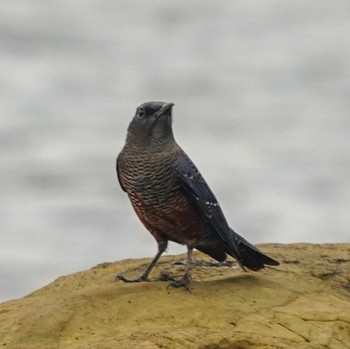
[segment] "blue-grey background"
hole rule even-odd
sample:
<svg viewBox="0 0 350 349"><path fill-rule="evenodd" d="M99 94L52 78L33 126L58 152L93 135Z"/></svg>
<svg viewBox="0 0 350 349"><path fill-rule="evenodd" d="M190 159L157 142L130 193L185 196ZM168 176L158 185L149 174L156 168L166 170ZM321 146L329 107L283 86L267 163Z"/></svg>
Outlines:
<svg viewBox="0 0 350 349"><path fill-rule="evenodd" d="M216 194L232 226L254 243L273 242L349 242L350 212L350 3L346 1L229 1L60 0L13 0L0 2L0 214L0 301L22 296L62 275L89 268L101 262L155 255L156 244L135 216L125 194L120 189L115 178L115 158L123 144L128 124L138 105L149 100L174 101L174 127L177 140L195 161ZM171 244L169 253L185 252L185 248Z"/></svg>

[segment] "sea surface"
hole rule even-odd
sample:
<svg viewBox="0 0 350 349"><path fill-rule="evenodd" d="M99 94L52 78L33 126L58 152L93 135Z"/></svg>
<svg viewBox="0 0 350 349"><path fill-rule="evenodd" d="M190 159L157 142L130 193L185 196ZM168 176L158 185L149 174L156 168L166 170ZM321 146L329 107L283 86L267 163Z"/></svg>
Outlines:
<svg viewBox="0 0 350 349"><path fill-rule="evenodd" d="M151 100L174 102L174 136L197 165L217 196L232 227L253 243L330 242L350 242L350 3L346 1L301 0L293 1L224 1L60 0L0 1L0 301L21 297L63 275L90 268L99 263L155 255L156 243L136 217L124 192L119 188L115 173L115 159L125 140L127 126L139 104ZM172 254L185 252L185 247L171 244L168 252Z"/></svg>

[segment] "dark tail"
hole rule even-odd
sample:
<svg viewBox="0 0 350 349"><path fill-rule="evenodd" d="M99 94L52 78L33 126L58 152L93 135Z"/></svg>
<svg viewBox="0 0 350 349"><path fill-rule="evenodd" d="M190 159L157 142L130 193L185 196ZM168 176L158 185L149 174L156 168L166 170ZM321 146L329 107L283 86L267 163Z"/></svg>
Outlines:
<svg viewBox="0 0 350 349"><path fill-rule="evenodd" d="M257 248L231 229L230 229L232 234L234 235L234 240L238 248L240 254L239 263L244 266L254 271L257 271L265 267L263 265L271 265L276 266L280 263L264 254ZM225 251L229 254L238 260L237 256L233 255L231 251Z"/></svg>

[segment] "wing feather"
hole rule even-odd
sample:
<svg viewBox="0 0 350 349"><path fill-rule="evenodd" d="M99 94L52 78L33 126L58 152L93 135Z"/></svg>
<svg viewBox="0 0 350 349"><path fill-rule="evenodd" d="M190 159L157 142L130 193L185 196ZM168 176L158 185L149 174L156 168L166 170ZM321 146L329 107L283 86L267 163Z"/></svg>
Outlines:
<svg viewBox="0 0 350 349"><path fill-rule="evenodd" d="M237 246L237 242L235 240L235 235L231 233L230 228L218 202L215 196L206 182L196 167L184 151L181 151L179 155L177 169L181 184L184 189L191 197L195 205L199 210L218 235L227 245L240 263L242 259Z"/></svg>

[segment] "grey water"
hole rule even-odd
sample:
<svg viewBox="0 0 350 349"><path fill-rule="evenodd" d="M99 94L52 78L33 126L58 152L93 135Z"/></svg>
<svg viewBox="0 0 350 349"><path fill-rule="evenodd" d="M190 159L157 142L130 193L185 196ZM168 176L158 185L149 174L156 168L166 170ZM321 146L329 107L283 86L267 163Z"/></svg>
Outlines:
<svg viewBox="0 0 350 349"><path fill-rule="evenodd" d="M125 194L119 188L115 174L115 158L123 145L128 124L139 104L151 100L174 102L174 131L177 140L195 162L217 196L232 227L253 243L330 242L350 242L350 5L348 1L221 1L153 1L91 0L85 1L11 0L0 3L0 301L21 297L63 275L86 269L102 262L155 255L156 243L136 217ZM185 247L171 244L168 253L185 253Z"/></svg>

